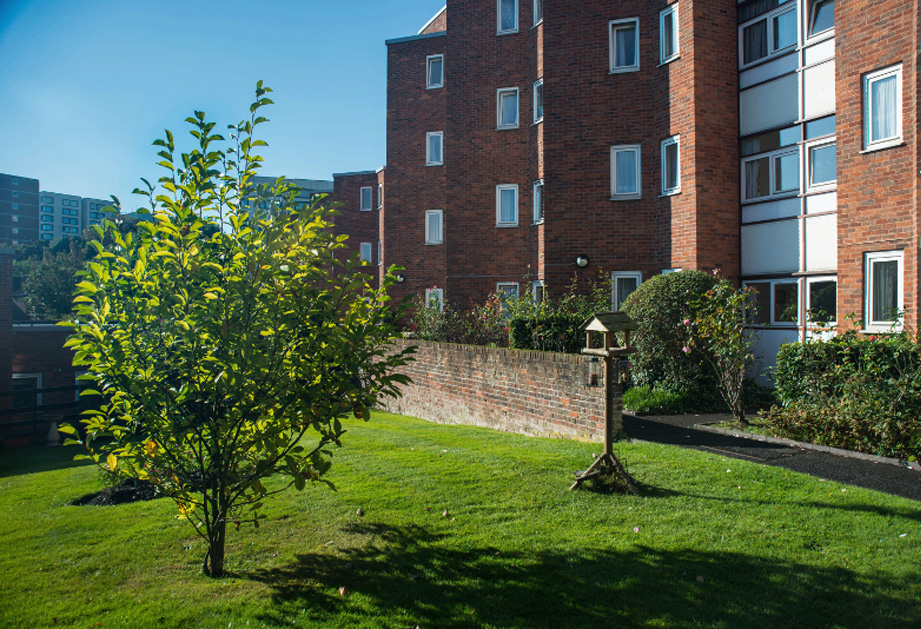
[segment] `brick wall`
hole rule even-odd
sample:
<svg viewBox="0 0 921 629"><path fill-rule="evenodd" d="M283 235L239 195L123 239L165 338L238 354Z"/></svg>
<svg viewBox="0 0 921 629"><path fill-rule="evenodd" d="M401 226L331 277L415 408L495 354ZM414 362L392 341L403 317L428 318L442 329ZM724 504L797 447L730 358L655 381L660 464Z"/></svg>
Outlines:
<svg viewBox="0 0 921 629"><path fill-rule="evenodd" d="M378 271L377 266L379 262L378 242L380 238L379 213L379 183L383 183L383 173L372 171L354 173L334 174L334 192L327 197L326 204L337 204L340 215L335 218L335 233L348 235L346 248L337 253L337 259L345 259L352 255L359 255L361 242L371 242L371 266L369 272L376 286L378 281ZM360 191L362 187L372 187L372 202L370 211L360 210Z"/></svg>
<svg viewBox="0 0 921 629"><path fill-rule="evenodd" d="M12 322L12 280L13 270L12 263L13 259L12 250L6 250L0 249L0 392L8 391L10 387L12 362L11 361L13 341ZM6 396L0 396L0 409L9 408L10 398Z"/></svg>
<svg viewBox="0 0 921 629"><path fill-rule="evenodd" d="M69 329L48 325L18 326L13 329L12 340L12 373L40 373L42 377L41 388L74 386L77 370L72 365L74 354L72 350L63 346L70 333ZM75 391L67 391L43 394L42 404L50 404L72 401L75 397ZM60 414L66 414L72 411L64 410Z"/></svg>
<svg viewBox="0 0 921 629"><path fill-rule="evenodd" d="M589 359L585 356L403 340L397 343L401 349L409 344L417 344L416 360L402 370L414 381L403 388L403 398L385 401L385 409L391 412L414 416L438 423L477 425L526 435L602 441L604 434L604 387L587 387ZM619 387L615 399L615 409L622 409Z"/></svg>

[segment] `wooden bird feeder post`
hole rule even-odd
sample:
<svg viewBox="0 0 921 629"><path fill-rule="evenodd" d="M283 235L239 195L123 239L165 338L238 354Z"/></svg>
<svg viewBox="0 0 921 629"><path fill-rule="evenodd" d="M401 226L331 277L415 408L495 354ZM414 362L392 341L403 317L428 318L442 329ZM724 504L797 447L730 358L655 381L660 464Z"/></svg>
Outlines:
<svg viewBox="0 0 921 629"><path fill-rule="evenodd" d="M602 358L604 366L605 407L604 452L585 472L577 473L577 479L569 489L574 489L584 482L592 478L617 473L623 478L631 492L639 494L636 483L613 453L613 442L616 435L623 430L622 413L621 405L615 405L615 388L621 386L619 382L615 382L615 362L634 351L630 341L630 333L639 327L626 313L618 312L598 313L591 317L581 327L586 333L586 347L582 349L582 354ZM624 346L618 346L616 332L624 333ZM595 347L595 337L602 334L602 347Z"/></svg>

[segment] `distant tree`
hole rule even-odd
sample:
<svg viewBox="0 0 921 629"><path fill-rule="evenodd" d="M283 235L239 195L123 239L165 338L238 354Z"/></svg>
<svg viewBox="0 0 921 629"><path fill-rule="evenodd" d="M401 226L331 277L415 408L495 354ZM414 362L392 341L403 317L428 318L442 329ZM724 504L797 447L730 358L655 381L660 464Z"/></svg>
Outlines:
<svg viewBox="0 0 921 629"><path fill-rule="evenodd" d="M73 298L78 280L76 275L83 270L87 257L86 244L80 239L63 239L52 248L40 248L41 258L35 258L33 249L20 251L16 265L24 294L22 301L29 315L35 319L59 321L71 315L73 307Z"/></svg>
<svg viewBox="0 0 921 629"><path fill-rule="evenodd" d="M396 333L385 290L396 280L390 268L380 288L375 290L357 257L337 263L334 253L345 246L345 238L332 235L331 209L282 212L256 222L250 218L239 201L263 159L254 151L265 142L253 139L253 130L265 120L258 110L271 103L260 80L250 119L232 127L228 143L200 111L188 119L197 148L177 156L172 132L154 143L166 174L158 181L161 193L144 180L154 221L140 223L137 234L122 234L112 220L96 230L114 243L110 249L95 241L96 255L78 286L76 314L69 343L103 400L99 411L91 411L83 422L90 459L114 475L148 480L177 503L180 514L208 544L202 571L215 578L224 574L226 527L258 522L265 497L294 485L300 491L310 482L322 481L331 464L331 446L339 446L349 415L365 420L381 396L397 396L407 378L394 371L410 359L409 351L396 352L391 344ZM273 192L281 204L292 207L296 191L279 179ZM282 477L268 487L262 481L272 476ZM72 426L63 430L76 437Z"/></svg>

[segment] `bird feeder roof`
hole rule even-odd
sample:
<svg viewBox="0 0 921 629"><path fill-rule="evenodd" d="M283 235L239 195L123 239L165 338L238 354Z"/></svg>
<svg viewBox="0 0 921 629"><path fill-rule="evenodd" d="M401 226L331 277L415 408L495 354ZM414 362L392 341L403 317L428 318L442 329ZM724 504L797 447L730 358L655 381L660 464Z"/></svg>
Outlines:
<svg viewBox="0 0 921 629"><path fill-rule="evenodd" d="M598 313L588 318L582 326L582 331L593 332L606 332L631 331L638 330L639 326L625 313L621 311L609 312Z"/></svg>

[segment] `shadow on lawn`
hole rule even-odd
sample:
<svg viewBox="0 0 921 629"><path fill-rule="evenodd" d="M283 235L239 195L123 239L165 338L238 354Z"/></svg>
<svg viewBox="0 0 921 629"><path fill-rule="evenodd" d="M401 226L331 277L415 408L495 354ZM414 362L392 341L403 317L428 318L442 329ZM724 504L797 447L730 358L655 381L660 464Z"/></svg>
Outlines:
<svg viewBox="0 0 921 629"><path fill-rule="evenodd" d="M260 619L271 626L288 625L296 617L313 622L335 616L367 619L367 626L474 627L542 628L658 625L673 627L712 625L729 627L834 626L840 627L921 626L921 587L917 572L901 581L886 574L862 575L845 568L831 568L742 554L653 549L639 545L622 553L600 549L573 555L554 551L508 554L489 547L460 549L450 547L450 536L433 533L421 526L402 528L368 524L349 529L361 546L339 550L339 554L307 553L287 567L239 575L266 584L273 590L274 606ZM343 599L336 591L344 585L349 592ZM387 614L389 619L376 619L374 614Z"/></svg>
<svg viewBox="0 0 921 629"><path fill-rule="evenodd" d="M88 465L92 465L92 461L73 461L75 455L85 453L83 447L61 446L57 447L37 446L23 446L25 447L0 448L0 478L10 476L58 470Z"/></svg>

